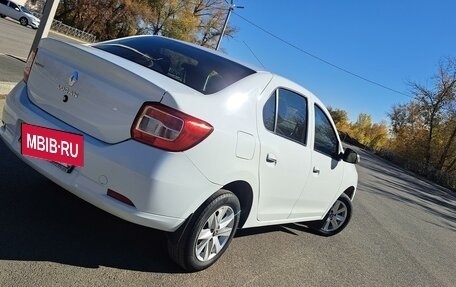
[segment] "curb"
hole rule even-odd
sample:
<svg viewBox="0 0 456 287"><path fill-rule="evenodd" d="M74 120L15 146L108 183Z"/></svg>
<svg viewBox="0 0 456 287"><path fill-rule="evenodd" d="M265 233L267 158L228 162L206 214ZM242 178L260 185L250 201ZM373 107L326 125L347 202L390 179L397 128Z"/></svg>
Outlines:
<svg viewBox="0 0 456 287"><path fill-rule="evenodd" d="M0 81L0 98L2 98L2 95L5 95L9 93L17 83L13 82L4 82Z"/></svg>

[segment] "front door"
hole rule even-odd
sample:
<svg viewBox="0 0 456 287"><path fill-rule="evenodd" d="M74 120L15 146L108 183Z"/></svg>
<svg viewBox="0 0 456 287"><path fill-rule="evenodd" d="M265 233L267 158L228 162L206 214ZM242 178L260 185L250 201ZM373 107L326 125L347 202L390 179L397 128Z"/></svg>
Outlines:
<svg viewBox="0 0 456 287"><path fill-rule="evenodd" d="M324 110L317 105L314 105L314 127L315 125L312 155L312 172L302 193L292 213L291 217L296 218L304 218L308 220L321 218L326 212L341 191L339 189L343 178L344 170L344 164L342 160L337 160L342 150L336 131Z"/></svg>

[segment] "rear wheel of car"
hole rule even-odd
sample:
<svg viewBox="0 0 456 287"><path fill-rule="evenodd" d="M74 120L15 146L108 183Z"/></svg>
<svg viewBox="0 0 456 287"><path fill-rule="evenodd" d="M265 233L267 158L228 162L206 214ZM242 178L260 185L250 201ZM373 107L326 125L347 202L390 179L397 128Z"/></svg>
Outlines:
<svg viewBox="0 0 456 287"><path fill-rule="evenodd" d="M2 14L0 14L0 18L5 18L6 16Z"/></svg>
<svg viewBox="0 0 456 287"><path fill-rule="evenodd" d="M170 236L177 236L178 240L168 239L168 249L170 257L179 265L184 269L188 271L197 271L205 269L215 263L222 255L228 247L236 231L239 221L240 204L238 198L232 193L225 190L220 190L216 196L206 202L195 215L182 233L173 234Z"/></svg>
<svg viewBox="0 0 456 287"><path fill-rule="evenodd" d="M20 24L24 26L27 26L28 25L28 21L27 18L23 17L22 16L19 20Z"/></svg>
<svg viewBox="0 0 456 287"><path fill-rule="evenodd" d="M346 227L349 222L351 218L352 212L352 204L350 198L346 194L342 194L336 201L331 208L326 216L322 220L309 223L310 227L315 230L322 235L327 236L331 236L336 234L342 231Z"/></svg>

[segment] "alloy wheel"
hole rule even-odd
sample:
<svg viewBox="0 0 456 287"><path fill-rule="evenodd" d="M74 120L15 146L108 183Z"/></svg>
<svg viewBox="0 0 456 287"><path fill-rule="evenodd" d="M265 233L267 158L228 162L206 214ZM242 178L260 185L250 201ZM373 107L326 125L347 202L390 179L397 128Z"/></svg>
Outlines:
<svg viewBox="0 0 456 287"><path fill-rule="evenodd" d="M339 228L343 225L347 218L348 212L347 207L345 203L339 199L335 202L335 203L330 210L327 218L322 228L323 231L327 232L331 232L338 229Z"/></svg>
<svg viewBox="0 0 456 287"><path fill-rule="evenodd" d="M224 205L219 208L210 216L197 236L197 240L195 248L195 252L197 259L204 262L212 259L223 250L233 231L233 227L235 222L235 215L233 209L229 206Z"/></svg>

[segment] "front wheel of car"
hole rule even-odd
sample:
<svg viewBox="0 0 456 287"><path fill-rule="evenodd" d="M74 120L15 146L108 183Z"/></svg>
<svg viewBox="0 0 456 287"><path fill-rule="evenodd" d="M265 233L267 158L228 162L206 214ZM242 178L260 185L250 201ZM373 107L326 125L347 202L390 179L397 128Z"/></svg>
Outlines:
<svg viewBox="0 0 456 287"><path fill-rule="evenodd" d="M346 227L349 222L351 218L352 212L352 204L350 198L346 194L342 194L336 201L331 208L327 214L322 220L309 223L309 226L320 234L324 236L331 236L336 234L342 231Z"/></svg>
<svg viewBox="0 0 456 287"><path fill-rule="evenodd" d="M206 202L195 214L195 215L181 234L174 234L170 236L177 236L178 240L168 239L168 249L170 257L179 265L184 269L188 271L197 271L205 269L215 263L227 249L236 231L239 222L240 204L238 198L230 191L220 190L216 196Z"/></svg>
<svg viewBox="0 0 456 287"><path fill-rule="evenodd" d="M28 25L28 21L27 18L23 17L22 16L19 20L20 24L24 26L27 26Z"/></svg>

